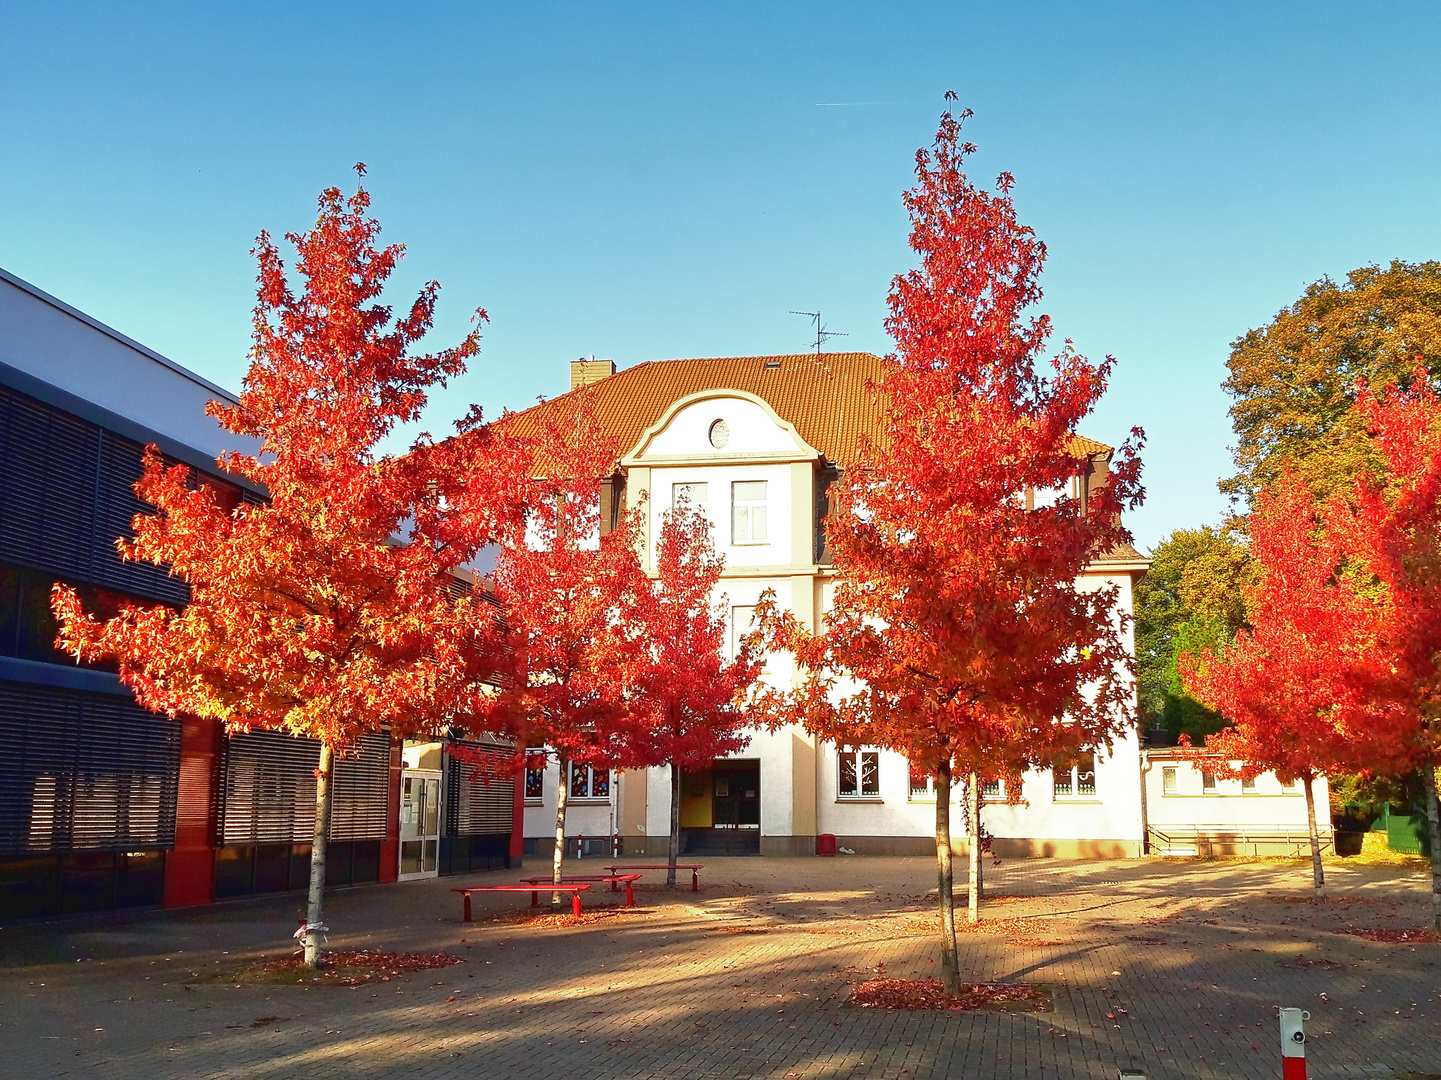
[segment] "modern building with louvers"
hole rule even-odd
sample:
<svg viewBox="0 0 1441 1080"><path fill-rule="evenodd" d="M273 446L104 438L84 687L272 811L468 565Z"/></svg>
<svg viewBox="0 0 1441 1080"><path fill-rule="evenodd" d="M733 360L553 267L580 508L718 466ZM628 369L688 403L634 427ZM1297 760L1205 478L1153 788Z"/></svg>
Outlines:
<svg viewBox="0 0 1441 1080"><path fill-rule="evenodd" d="M82 667L56 649L49 590L57 580L77 587L92 612L123 602L183 604L185 585L152 565L122 562L114 545L146 507L132 492L147 443L195 470L217 491L234 500L261 501L264 495L220 474L214 460L223 450L252 450L204 414L206 402L234 395L0 269L0 916L2 920L150 905L184 906L259 893L303 890L308 881L318 743L266 730L228 737L215 722L157 715L140 708L112 670ZM407 747L383 734L367 737L338 762L327 877L336 886L506 866L519 858L518 782L478 783L448 750L451 740Z"/></svg>

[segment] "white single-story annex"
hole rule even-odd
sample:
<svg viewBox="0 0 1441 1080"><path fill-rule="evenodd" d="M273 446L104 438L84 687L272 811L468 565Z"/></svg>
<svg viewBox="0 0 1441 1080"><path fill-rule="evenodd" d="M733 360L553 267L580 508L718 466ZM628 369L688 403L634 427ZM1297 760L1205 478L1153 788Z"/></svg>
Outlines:
<svg viewBox="0 0 1441 1080"><path fill-rule="evenodd" d="M882 413L867 383L881 375L882 359L862 352L646 362L618 372L609 360L572 363L571 391L589 385L598 420L624 449L619 470L602 491L603 518L645 493L648 497L647 559L651 558L662 515L682 492L710 516L725 567L718 589L731 613L731 648L748 627L757 599L770 588L801 622L812 627L828 605L836 576L823 538L829 486L856 455L863 435L877 432ZM774 732L756 731L744 752L682 776L683 851L701 853L814 854L818 835L833 834L839 847L860 854L924 854L934 851L934 797L928 777L913 777L904 756L872 747L845 751L795 728ZM1027 773L1018 803L993 788L983 817L998 855L1129 857L1148 850L1148 831L1158 820L1176 829L1189 813L1170 791L1156 790L1137 732L1130 732L1111 748L1066 770ZM571 775L567 829L569 853L608 854L617 843L629 854L662 855L668 843L669 769L659 768L607 775L587 770ZM1214 796L1193 811L1221 826L1229 814L1255 833L1305 831L1304 799L1249 800ZM549 855L559 772L554 765L527 776L523 827L528 854ZM1150 562L1127 545L1086 568L1082 588L1118 587L1124 611L1131 609L1133 587ZM1112 447L1077 436L1076 448L1092 462L1074 494L1082 498L1106 478ZM794 675L785 657L772 657L763 677L774 685L789 686ZM532 413L573 405L569 393L525 411ZM957 850L966 850L962 815L953 815Z"/></svg>

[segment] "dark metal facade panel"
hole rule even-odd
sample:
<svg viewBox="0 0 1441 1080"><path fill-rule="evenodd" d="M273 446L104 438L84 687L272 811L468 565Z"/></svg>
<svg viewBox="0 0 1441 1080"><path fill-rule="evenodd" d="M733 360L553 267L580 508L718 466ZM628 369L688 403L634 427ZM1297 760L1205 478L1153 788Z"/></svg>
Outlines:
<svg viewBox="0 0 1441 1080"><path fill-rule="evenodd" d="M0 854L167 848L174 844L181 725L120 698L40 686L0 682Z"/></svg>
<svg viewBox="0 0 1441 1080"><path fill-rule="evenodd" d="M509 768L514 748L466 742L467 751L483 754L488 761L484 767L458 759L448 752L443 757L446 818L444 836L474 836L492 834L509 834L512 827L516 778Z"/></svg>
<svg viewBox="0 0 1441 1080"><path fill-rule="evenodd" d="M151 509L134 494L133 485L140 476L143 446L0 385L0 559L45 571L70 582L100 585L144 599L183 604L189 595L186 586L156 565L122 562L114 545L119 536L130 536L133 516Z"/></svg>
<svg viewBox="0 0 1441 1080"><path fill-rule="evenodd" d="M315 772L319 762L319 741L272 731L258 730L227 738L223 756L218 842L223 845L266 843L310 842L314 834L316 781ZM376 734L363 737L356 753L337 759L332 800L330 840L384 839L389 817L390 735Z"/></svg>

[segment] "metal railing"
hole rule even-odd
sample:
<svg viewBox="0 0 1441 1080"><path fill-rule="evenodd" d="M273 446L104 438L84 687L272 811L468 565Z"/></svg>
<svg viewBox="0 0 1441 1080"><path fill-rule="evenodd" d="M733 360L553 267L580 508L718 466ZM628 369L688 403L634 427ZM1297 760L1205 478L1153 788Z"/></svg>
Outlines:
<svg viewBox="0 0 1441 1080"><path fill-rule="evenodd" d="M1295 858L1310 855L1310 837L1308 831L1273 827L1263 827L1250 830L1239 830L1232 826L1199 824L1185 827L1148 828L1148 852L1154 855L1185 855L1211 857L1218 853L1225 854L1246 854L1245 848L1251 847L1250 855L1260 857L1264 845L1267 855L1284 854ZM1330 827L1322 829L1319 837L1322 853L1329 854L1335 849Z"/></svg>

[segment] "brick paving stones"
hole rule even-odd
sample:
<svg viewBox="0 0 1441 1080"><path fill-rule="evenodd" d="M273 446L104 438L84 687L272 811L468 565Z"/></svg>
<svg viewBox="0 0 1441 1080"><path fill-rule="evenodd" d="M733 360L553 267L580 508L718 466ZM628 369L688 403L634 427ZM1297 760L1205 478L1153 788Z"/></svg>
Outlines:
<svg viewBox="0 0 1441 1080"><path fill-rule="evenodd" d="M987 923L960 936L962 972L973 980L1020 980L1049 986L1056 1008L1044 1014L865 1011L844 1004L851 984L877 975L928 977L936 970L933 867L926 859L710 859L700 894L648 885L637 892L641 911L576 926L534 926L508 920L529 897L476 896L477 923L464 924L451 885L514 879L502 873L345 891L328 901L333 946L455 952L468 962L354 988L235 984L222 977L260 956L285 956L302 898L280 897L182 912L154 912L0 928L0 1076L118 1078L452 1077L707 1078L1113 1078L1121 1067L1141 1068L1151 1078L1268 1078L1280 1075L1275 1009L1287 1004L1311 1010L1310 1073L1316 1079L1441 1074L1441 945L1381 945L1340 932L1347 926L1421 926L1428 910L1425 878L1400 868L1331 866L1328 902L1306 903L1310 867L1300 863L1013 860L988 872Z"/></svg>

